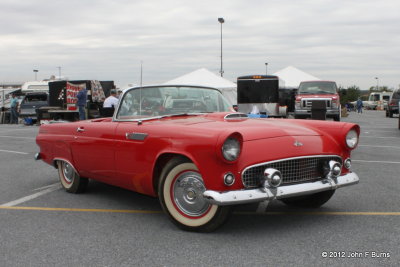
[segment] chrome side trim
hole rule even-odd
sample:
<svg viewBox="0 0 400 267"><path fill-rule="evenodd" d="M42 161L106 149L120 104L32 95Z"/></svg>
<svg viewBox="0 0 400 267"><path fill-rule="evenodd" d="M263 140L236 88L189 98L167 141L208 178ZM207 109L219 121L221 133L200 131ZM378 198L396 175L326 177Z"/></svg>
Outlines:
<svg viewBox="0 0 400 267"><path fill-rule="evenodd" d="M307 195L329 190L332 190L346 186L357 184L359 181L359 176L355 173L348 173L348 174L334 178L329 178L319 181L314 182L282 186L275 188L259 188L247 190L240 190L221 192L210 190L206 190L203 194L203 196L209 203L222 206L227 205L235 205L255 202L259 202L298 196Z"/></svg>
<svg viewBox="0 0 400 267"><path fill-rule="evenodd" d="M133 133L126 133L126 139L129 140L134 140L143 141L147 138L148 134L146 133L137 133L131 132Z"/></svg>

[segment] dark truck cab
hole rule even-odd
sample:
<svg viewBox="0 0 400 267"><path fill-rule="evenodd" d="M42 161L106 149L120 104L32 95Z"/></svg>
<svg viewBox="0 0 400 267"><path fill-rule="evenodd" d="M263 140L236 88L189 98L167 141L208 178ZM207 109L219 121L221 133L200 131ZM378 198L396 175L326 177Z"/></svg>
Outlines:
<svg viewBox="0 0 400 267"><path fill-rule="evenodd" d="M297 119L303 119L308 118L312 116L312 110L313 102L318 101L325 102L326 110L326 117L332 118L336 121L340 121L340 114L341 110L340 105L340 99L336 83L333 81L305 81L300 83L298 91L296 96L295 103L295 108L294 117Z"/></svg>
<svg viewBox="0 0 400 267"><path fill-rule="evenodd" d="M392 94L389 99L386 111L386 116L392 118L393 116L393 114L399 114L399 110L400 94L400 89L396 89Z"/></svg>
<svg viewBox="0 0 400 267"><path fill-rule="evenodd" d="M245 76L237 77L237 95L238 111L248 114L259 114L266 117L287 117L287 106L280 106L279 77L271 75L249 75Z"/></svg>
<svg viewBox="0 0 400 267"><path fill-rule="evenodd" d="M48 106L48 93L46 92L28 92L30 93L26 93L21 102L20 107L19 117L25 119L31 119L34 123L37 119L37 115L36 110L44 106Z"/></svg>

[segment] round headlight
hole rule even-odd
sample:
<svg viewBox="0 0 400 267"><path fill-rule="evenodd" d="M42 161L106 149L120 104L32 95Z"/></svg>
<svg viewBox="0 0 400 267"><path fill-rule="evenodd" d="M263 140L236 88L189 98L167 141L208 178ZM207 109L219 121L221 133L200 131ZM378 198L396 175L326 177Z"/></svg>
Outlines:
<svg viewBox="0 0 400 267"><path fill-rule="evenodd" d="M348 147L353 149L354 148L357 146L358 142L359 139L358 134L355 130L351 130L347 133L346 138L346 143Z"/></svg>
<svg viewBox="0 0 400 267"><path fill-rule="evenodd" d="M222 153L224 158L228 161L235 161L238 157L240 153L240 143L238 139L233 137L230 137L226 139L222 147Z"/></svg>

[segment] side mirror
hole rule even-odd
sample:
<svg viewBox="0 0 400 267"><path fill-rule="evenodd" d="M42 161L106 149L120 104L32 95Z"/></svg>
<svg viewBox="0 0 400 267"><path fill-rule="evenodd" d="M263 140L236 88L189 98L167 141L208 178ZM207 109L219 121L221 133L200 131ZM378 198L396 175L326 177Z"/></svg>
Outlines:
<svg viewBox="0 0 400 267"><path fill-rule="evenodd" d="M238 105L234 105L232 106L235 111L238 111Z"/></svg>

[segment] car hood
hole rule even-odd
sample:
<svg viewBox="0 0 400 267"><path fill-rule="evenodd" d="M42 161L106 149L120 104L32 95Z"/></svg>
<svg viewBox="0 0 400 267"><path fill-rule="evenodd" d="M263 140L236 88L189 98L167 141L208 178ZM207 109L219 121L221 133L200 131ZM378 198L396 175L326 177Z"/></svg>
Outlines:
<svg viewBox="0 0 400 267"><path fill-rule="evenodd" d="M296 97L297 100L299 100L303 98L330 98L336 100L334 99L338 99L338 95L336 94L298 94Z"/></svg>
<svg viewBox="0 0 400 267"><path fill-rule="evenodd" d="M321 134L317 128L301 125L298 120L282 119L259 119L237 118L232 119L226 118L227 113L213 113L199 116L175 117L163 122L171 125L175 129L180 129L184 126L188 127L185 131L189 131L189 128L196 132L198 134L203 133L207 135L214 133L217 134L223 132L239 132L243 137L243 141L247 141L261 139L288 136L320 136Z"/></svg>

